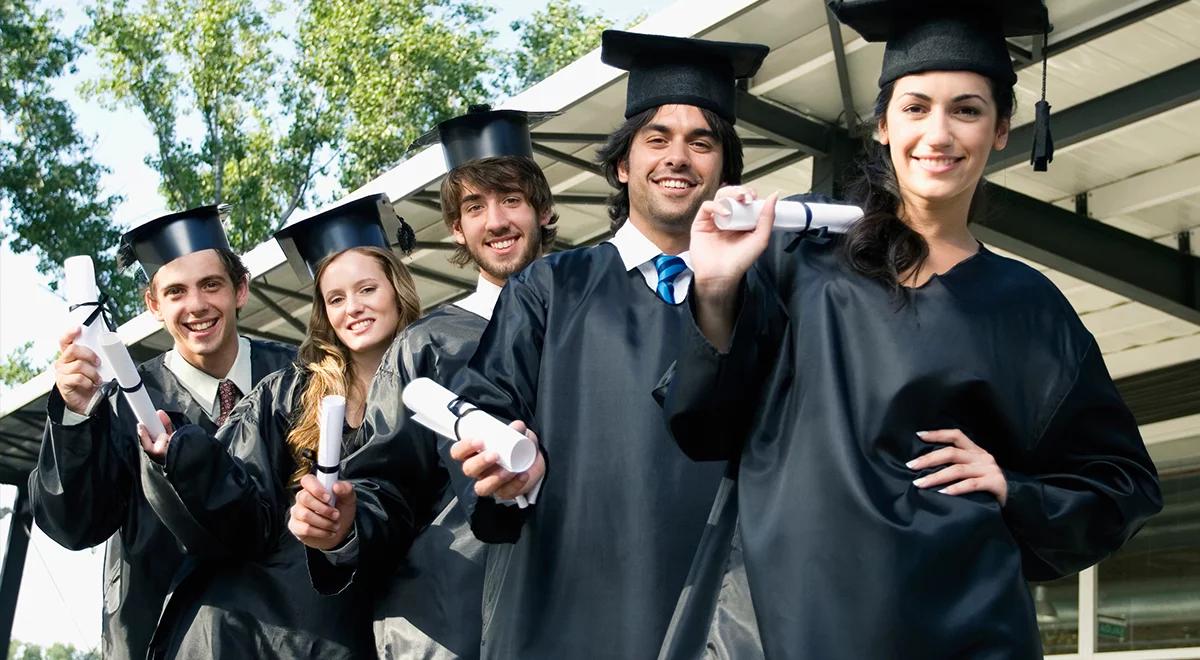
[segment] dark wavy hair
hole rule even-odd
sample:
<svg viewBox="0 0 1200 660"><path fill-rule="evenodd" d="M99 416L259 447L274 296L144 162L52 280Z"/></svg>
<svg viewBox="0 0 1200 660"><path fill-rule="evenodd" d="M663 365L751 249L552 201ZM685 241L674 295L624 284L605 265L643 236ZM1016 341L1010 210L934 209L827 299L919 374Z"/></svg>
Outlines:
<svg viewBox="0 0 1200 660"><path fill-rule="evenodd" d="M864 123L861 133L864 137L864 151L857 164L857 173L848 184L848 196L862 206L865 216L850 229L844 243L844 254L852 270L888 285L895 293L903 297L902 274L918 272L928 257L928 244L922 236L899 218L903 203L889 148L873 139L874 131L885 122L887 108L893 96L894 86L893 82L882 87L875 101L873 118ZM998 121L1011 120L1016 103L1013 87L989 78L989 84L996 107ZM986 182L981 178L973 195L968 218L973 219L983 212Z"/></svg>
<svg viewBox="0 0 1200 660"><path fill-rule="evenodd" d="M620 181L618 175L618 166L628 158L632 142L638 131L649 123L657 113L660 106L647 109L630 117L618 128L609 135L606 142L597 152L597 160L607 181L616 190L608 198L607 209L611 222L611 229L614 233L623 225L629 214L629 202L628 185ZM744 166L741 140L732 124L711 110L699 108L722 148L722 185L740 185Z"/></svg>
<svg viewBox="0 0 1200 660"><path fill-rule="evenodd" d="M480 159L461 165L453 170L443 179L440 190L440 201L444 222L450 231L461 219L461 204L465 185L481 192L521 192L536 213L538 221L548 213L550 217L548 223L540 228L541 252L547 252L557 236L557 223L559 216L554 210L552 194L544 173L532 158L523 156L501 156ZM448 261L461 267L474 262L473 258L465 246L458 245Z"/></svg>
<svg viewBox="0 0 1200 660"><path fill-rule="evenodd" d="M224 269L235 291L241 287L243 282L249 282L249 271L239 256L231 250L223 248L215 248ZM149 277L143 288L143 298L158 299L154 284L154 277Z"/></svg>

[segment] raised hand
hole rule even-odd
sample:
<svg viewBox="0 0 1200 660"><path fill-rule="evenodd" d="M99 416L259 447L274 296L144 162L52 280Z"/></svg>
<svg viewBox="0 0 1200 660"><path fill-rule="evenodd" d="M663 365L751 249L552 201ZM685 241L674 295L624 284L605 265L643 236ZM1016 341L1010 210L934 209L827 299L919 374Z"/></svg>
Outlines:
<svg viewBox="0 0 1200 660"><path fill-rule="evenodd" d="M462 464L463 474L476 481L474 489L476 494L481 497L492 497L509 500L514 499L519 495L526 495L539 483L545 473L545 463L540 451L530 469L522 473L512 473L502 468L498 463L499 455L493 451L485 451L483 440L471 438L464 438L451 446L451 457ZM536 434L527 428L524 422L518 420L511 423L511 427L523 433L537 445L538 440Z"/></svg>
<svg viewBox="0 0 1200 660"><path fill-rule="evenodd" d="M329 491L324 488L316 476L310 474L303 477L294 504L290 510L288 529L303 545L319 550L331 550L340 545L353 527L356 510L356 495L352 485L344 480L333 483L332 490L336 498L336 507L329 504Z"/></svg>
<svg viewBox="0 0 1200 660"><path fill-rule="evenodd" d="M100 358L96 353L84 346L74 343L80 337L81 329L76 327L59 338L60 354L54 365L56 387L67 409L77 414L83 415L87 413L87 408L102 383L99 373Z"/></svg>

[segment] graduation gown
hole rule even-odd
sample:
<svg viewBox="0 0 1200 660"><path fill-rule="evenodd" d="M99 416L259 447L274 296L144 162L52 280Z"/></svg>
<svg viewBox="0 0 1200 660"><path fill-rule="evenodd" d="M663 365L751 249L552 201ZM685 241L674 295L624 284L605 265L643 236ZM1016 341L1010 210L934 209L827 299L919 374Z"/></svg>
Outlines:
<svg viewBox="0 0 1200 660"><path fill-rule="evenodd" d="M64 403L56 388L52 388L48 401L48 418L37 465L28 478L33 513L38 526L53 540L72 551L91 547L107 540L105 558L102 651L104 658L144 658L165 600L184 558L175 540L159 520L146 499L140 473L143 454L136 433L136 420L121 396L116 413L107 405L80 425L62 425ZM214 423L164 363L162 354L139 365L138 370L155 406L169 413L176 422L197 424L210 433L217 431ZM295 348L286 345L250 339L253 382L289 364L295 357Z"/></svg>
<svg viewBox="0 0 1200 660"><path fill-rule="evenodd" d="M475 530L516 542L512 547L489 553L485 588L482 658L648 658L657 656L723 474L723 465L691 463L671 442L657 405L648 394L674 357L687 310L682 305L668 306L648 288L639 270L626 271L615 245L607 244L543 257L509 280L469 367L461 372L452 389L499 418L524 420L539 434L549 467L536 505L513 517L480 516L480 506L494 500L483 498L469 511Z"/></svg>
<svg viewBox="0 0 1200 660"><path fill-rule="evenodd" d="M410 658L426 660L456 658L473 659L479 656L486 546L472 534L467 517L452 488L446 487L440 495L437 518L416 537L405 559L394 564L379 578L382 589L375 601L375 631L377 652L380 658ZM376 380L397 385L392 395L386 395L376 386L369 406L386 408L396 415L404 415L403 406L396 405L400 390L415 378L428 377L446 387L474 353L488 320L456 305L444 305L411 325L399 336L381 368ZM422 443L448 452L448 443L416 423L405 424L403 441ZM443 460L457 466L446 454Z"/></svg>
<svg viewBox="0 0 1200 660"><path fill-rule="evenodd" d="M1114 551L1162 506L1156 475L1132 417L1107 374L1098 346L1062 295L1039 272L984 249L909 294L901 306L884 285L849 271L840 256L839 239L825 242L776 237L746 277L730 352L719 355L690 321L664 408L679 447L698 460L740 457L739 500L746 568L767 658L1030 658L1042 655L1035 611L1025 580L1053 579L1092 565ZM988 493L950 496L916 487L905 462L941 446L922 443L916 431L958 428L995 458L1008 480L1008 499L1004 508Z"/></svg>
<svg viewBox="0 0 1200 660"><path fill-rule="evenodd" d="M321 596L310 584L305 548L285 528L297 488L287 485L295 466L285 442L307 381L307 372L294 366L269 376L241 401L214 438L195 425L176 430L155 488L165 510L159 515L196 563L195 569L184 576L169 601L152 644L151 657L218 658L362 658L374 656L369 596L357 587L332 596ZM403 486L395 491L357 492L357 511L381 509L380 499L393 498L388 510L396 514L395 533L411 538L420 524L413 513L404 516L408 502ZM406 469L419 475L429 469L421 457L400 451L378 459L397 473L400 484L408 483ZM359 432L343 436L343 457L375 450ZM380 517L356 514L355 533L371 536L368 526Z"/></svg>

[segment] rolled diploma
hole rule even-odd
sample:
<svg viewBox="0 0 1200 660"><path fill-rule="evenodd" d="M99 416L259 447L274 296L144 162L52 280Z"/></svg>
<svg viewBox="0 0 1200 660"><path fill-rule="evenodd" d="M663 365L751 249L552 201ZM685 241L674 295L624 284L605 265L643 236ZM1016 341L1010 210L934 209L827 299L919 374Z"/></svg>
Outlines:
<svg viewBox="0 0 1200 660"><path fill-rule="evenodd" d="M863 216L862 210L858 206L780 200L776 202L773 230L798 231L809 227L813 228L826 227L832 232L842 233ZM745 204L726 198L718 201L731 212L729 216L716 215L715 223L721 230L750 231L756 227L758 216L763 207L764 200L754 200Z"/></svg>
<svg viewBox="0 0 1200 660"><path fill-rule="evenodd" d="M402 394L403 403L413 414L414 421L451 440L457 440L459 436L483 439L485 450L498 453L500 466L509 472L518 473L524 472L533 466L538 451L529 438L490 415L468 404L472 411L459 418L450 408L450 404L460 397L428 378L417 378L405 387ZM517 502L522 509L527 505L527 499L518 495ZM454 431L458 423L458 437Z"/></svg>
<svg viewBox="0 0 1200 660"><path fill-rule="evenodd" d="M101 359L112 367L123 394L138 421L147 428L152 439L166 432L156 413L155 407L142 384L142 380L125 346L115 334L109 333L101 339L99 348Z"/></svg>
<svg viewBox="0 0 1200 660"><path fill-rule="evenodd" d="M319 408L319 443L317 455L317 477L322 486L331 493L330 506L336 506L336 499L332 493L332 486L337 480L341 457L342 437L346 401L344 396L337 395L329 395L322 398Z"/></svg>
<svg viewBox="0 0 1200 660"><path fill-rule="evenodd" d="M100 296L95 279L93 262L90 257L84 255L70 257L63 261L65 275L64 288L69 306L98 301ZM98 354L101 340L105 337L111 335L101 316L97 315L91 324L84 325L84 321L97 309L93 306L78 307L70 312L70 323L81 328L81 333L76 342ZM109 382L117 376L107 360L102 357L99 372L102 382Z"/></svg>

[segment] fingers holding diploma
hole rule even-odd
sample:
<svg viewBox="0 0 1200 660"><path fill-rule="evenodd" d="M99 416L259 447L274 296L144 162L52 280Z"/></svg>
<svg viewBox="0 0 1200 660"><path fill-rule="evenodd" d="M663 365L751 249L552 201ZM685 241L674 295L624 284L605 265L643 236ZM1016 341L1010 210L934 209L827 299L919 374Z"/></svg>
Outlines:
<svg viewBox="0 0 1200 660"><path fill-rule="evenodd" d="M514 474L500 466L500 457L497 452L486 450L483 440L467 436L451 446L451 457L462 464L463 474L475 481L475 494L481 497L492 497L504 500L514 500L528 496L539 486L545 474L545 461L540 451L537 452L532 466L524 472ZM535 445L538 441L535 433L527 428L523 421L513 421L509 426L529 438Z"/></svg>
<svg viewBox="0 0 1200 660"><path fill-rule="evenodd" d="M303 545L322 551L331 550L339 546L353 528L356 509L356 498L353 486L346 481L338 481L333 484L331 491L322 486L318 478L310 474L303 477L289 516L288 529ZM331 495L337 506L330 506Z"/></svg>
<svg viewBox="0 0 1200 660"><path fill-rule="evenodd" d="M142 448L151 459L160 465L164 464L166 456L174 430L168 415L163 410L157 410L156 414L165 431L152 438L150 432L144 424L138 422L137 430Z"/></svg>

